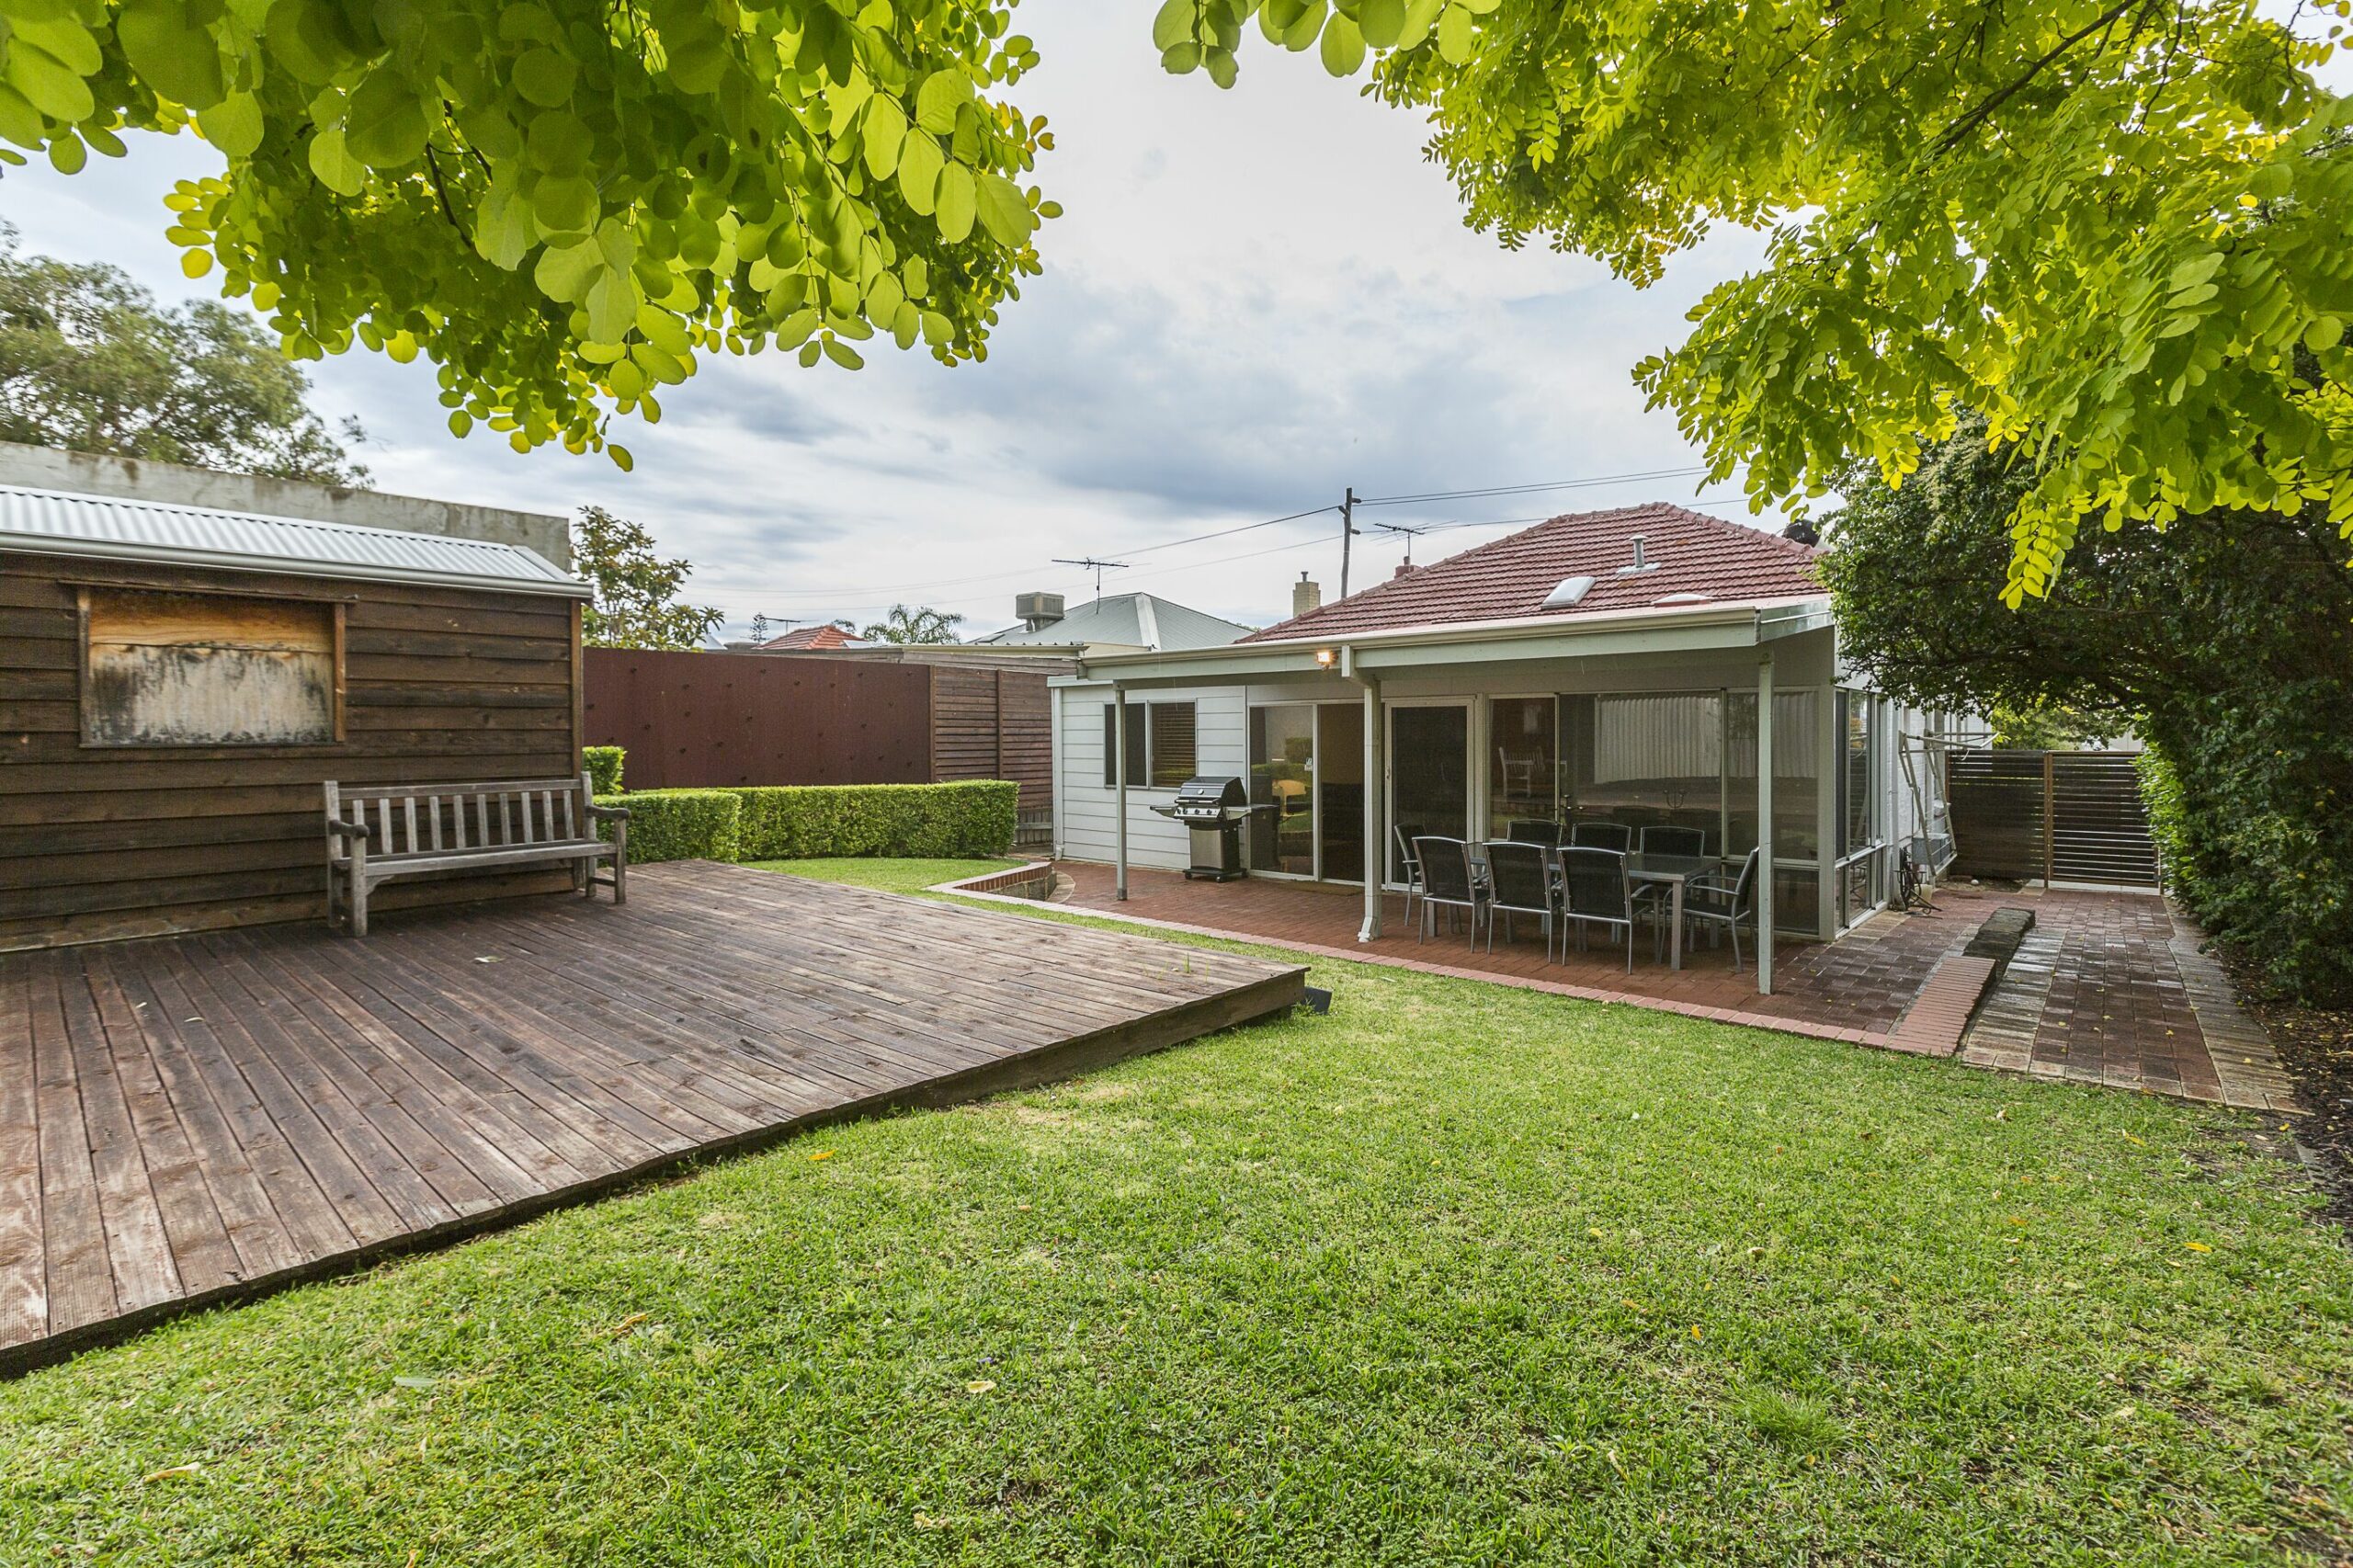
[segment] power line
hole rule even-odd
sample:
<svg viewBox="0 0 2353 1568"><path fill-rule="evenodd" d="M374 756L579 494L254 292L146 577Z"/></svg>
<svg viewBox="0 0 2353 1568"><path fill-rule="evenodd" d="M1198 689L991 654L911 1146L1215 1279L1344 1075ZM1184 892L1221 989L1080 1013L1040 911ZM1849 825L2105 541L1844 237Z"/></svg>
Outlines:
<svg viewBox="0 0 2353 1568"><path fill-rule="evenodd" d="M1604 475L1565 481L1539 483L1483 487L1357 499L1359 506L1394 506L1417 505L1450 500L1492 497L1655 481L1703 474L1709 471L1702 464L1677 468Z"/></svg>
<svg viewBox="0 0 2353 1568"><path fill-rule="evenodd" d="M1148 553L1229 536L1259 528L1322 515L1337 509L1331 505L1262 521L1131 550L1126 553Z"/></svg>

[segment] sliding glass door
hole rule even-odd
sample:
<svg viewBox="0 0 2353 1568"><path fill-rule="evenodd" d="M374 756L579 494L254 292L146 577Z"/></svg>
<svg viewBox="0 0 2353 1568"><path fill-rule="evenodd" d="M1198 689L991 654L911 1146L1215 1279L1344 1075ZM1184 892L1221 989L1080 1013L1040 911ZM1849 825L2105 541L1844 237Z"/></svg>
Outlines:
<svg viewBox="0 0 2353 1568"><path fill-rule="evenodd" d="M1467 838L1470 824L1469 704L1402 703L1388 707L1392 821L1409 836L1424 835ZM1387 846L1391 880L1401 880L1393 832Z"/></svg>
<svg viewBox="0 0 2353 1568"><path fill-rule="evenodd" d="M1317 796L1321 859L1319 875L1325 881L1361 881L1364 872L1365 780L1363 764L1363 711L1360 704L1326 704L1317 707Z"/></svg>
<svg viewBox="0 0 2353 1568"><path fill-rule="evenodd" d="M1256 707L1249 710L1249 792L1254 810L1248 826L1249 870L1312 877L1314 871L1314 708L1305 703Z"/></svg>

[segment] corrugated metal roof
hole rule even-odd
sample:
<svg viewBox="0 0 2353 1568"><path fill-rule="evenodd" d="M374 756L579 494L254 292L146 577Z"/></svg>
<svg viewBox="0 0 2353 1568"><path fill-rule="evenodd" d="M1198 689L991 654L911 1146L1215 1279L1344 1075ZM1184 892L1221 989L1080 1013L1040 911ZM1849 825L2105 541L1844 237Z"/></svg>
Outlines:
<svg viewBox="0 0 2353 1568"><path fill-rule="evenodd" d="M592 591L529 549L492 541L18 486L0 485L0 549L82 558L128 561L587 597Z"/></svg>
<svg viewBox="0 0 2353 1568"><path fill-rule="evenodd" d="M1033 631L1025 626L1009 628L977 641L995 645L1071 646L1100 644L1142 648L1156 652L1178 652L1228 645L1248 633L1251 629L1147 593L1106 597L1074 607L1063 619Z"/></svg>

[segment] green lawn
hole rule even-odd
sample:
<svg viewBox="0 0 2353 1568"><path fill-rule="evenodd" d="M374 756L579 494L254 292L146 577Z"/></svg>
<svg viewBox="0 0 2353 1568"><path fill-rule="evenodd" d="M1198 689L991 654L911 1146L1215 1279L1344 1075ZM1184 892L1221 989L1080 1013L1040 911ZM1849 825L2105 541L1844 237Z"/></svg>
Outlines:
<svg viewBox="0 0 2353 1568"><path fill-rule="evenodd" d="M357 1278L185 1323L0 1388L0 1562L1324 1563L2287 1561L2345 1552L2353 1535L2353 1252L2318 1222L2300 1167L2249 1149L2249 1119L1464 982L1319 961L1334 1012L1222 1036L1049 1090L836 1130L700 1175ZM858 879L913 888L949 872L863 862Z"/></svg>

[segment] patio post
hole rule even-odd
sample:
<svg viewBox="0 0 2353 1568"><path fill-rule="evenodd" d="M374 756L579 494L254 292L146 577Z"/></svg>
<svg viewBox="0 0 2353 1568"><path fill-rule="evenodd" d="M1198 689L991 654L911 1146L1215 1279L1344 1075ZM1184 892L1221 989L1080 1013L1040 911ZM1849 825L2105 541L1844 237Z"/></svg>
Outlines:
<svg viewBox="0 0 2353 1568"><path fill-rule="evenodd" d="M1127 761L1128 750L1126 744L1128 715L1124 685L1114 683L1115 724L1114 729L1115 757L1113 764L1115 782L1115 848L1116 898L1123 902L1129 898L1129 843Z"/></svg>
<svg viewBox="0 0 2353 1568"><path fill-rule="evenodd" d="M1776 768L1774 712L1775 685L1774 652L1768 643L1761 655L1757 681L1757 778L1758 850L1757 880L1755 893L1757 989L1760 994L1771 994L1774 949L1774 787Z"/></svg>
<svg viewBox="0 0 2353 1568"><path fill-rule="evenodd" d="M1377 677L1357 673L1363 688L1363 839L1364 915L1358 939L1361 943L1372 942L1382 935L1386 852L1389 835L1381 686Z"/></svg>

